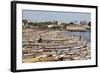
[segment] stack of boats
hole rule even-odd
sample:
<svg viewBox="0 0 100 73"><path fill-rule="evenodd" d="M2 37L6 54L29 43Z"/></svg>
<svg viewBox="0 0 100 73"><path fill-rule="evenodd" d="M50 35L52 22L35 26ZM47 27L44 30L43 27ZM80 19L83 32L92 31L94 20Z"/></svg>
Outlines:
<svg viewBox="0 0 100 73"><path fill-rule="evenodd" d="M80 37L74 36L73 35L69 36L63 36L63 31L51 31L45 30L47 31L42 31L31 29L24 29L23 32L23 46L22 50L24 51L22 51L23 61L25 63L42 62L58 61L64 61L79 60L86 60L91 58L91 54L90 50L91 50L89 46L86 44L88 43L80 39Z"/></svg>

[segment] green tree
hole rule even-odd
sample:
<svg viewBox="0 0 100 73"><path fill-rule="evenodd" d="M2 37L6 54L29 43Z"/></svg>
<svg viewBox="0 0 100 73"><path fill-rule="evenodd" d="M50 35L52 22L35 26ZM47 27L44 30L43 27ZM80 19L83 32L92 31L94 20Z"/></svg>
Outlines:
<svg viewBox="0 0 100 73"><path fill-rule="evenodd" d="M91 22L89 20L88 26L92 27L91 26Z"/></svg>
<svg viewBox="0 0 100 73"><path fill-rule="evenodd" d="M24 24L25 26L28 22L28 20L22 20L22 21Z"/></svg>

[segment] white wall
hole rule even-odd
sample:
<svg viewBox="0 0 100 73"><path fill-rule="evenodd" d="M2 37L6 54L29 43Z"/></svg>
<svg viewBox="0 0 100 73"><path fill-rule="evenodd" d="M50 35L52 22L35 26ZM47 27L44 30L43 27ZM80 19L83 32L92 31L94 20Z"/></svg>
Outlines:
<svg viewBox="0 0 100 73"><path fill-rule="evenodd" d="M12 0L0 0L0 73L11 73L10 70L10 1ZM100 67L96 68L88 68L74 69L59 70L46 71L42 71L34 72L34 73L88 73L86 72L91 73L99 73L100 71ZM94 5L98 5L99 7L100 8L100 0L30 0L33 1L48 2L62 3L73 4L79 4ZM100 57L100 45L98 49L98 52ZM99 30L97 31L100 31L100 25L98 26ZM100 13L100 9L99 10L99 14ZM33 73L33 72L29 72L29 73ZM100 33L99 36L97 37L100 37ZM100 14L99 15L97 16L100 16ZM99 38L98 40L100 40ZM100 20L100 17L99 18ZM99 42L100 44L100 41ZM99 59L100 61L100 58Z"/></svg>

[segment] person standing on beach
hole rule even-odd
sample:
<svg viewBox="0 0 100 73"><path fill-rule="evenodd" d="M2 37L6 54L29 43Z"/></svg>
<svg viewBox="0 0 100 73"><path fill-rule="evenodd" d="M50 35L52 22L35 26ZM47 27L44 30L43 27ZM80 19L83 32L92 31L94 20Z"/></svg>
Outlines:
<svg viewBox="0 0 100 73"><path fill-rule="evenodd" d="M38 43L41 43L42 41L41 35L38 41Z"/></svg>

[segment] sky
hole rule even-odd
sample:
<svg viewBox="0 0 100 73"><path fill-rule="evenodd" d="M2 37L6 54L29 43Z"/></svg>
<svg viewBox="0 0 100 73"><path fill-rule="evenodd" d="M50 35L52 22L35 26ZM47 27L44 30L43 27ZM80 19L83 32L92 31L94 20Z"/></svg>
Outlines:
<svg viewBox="0 0 100 73"><path fill-rule="evenodd" d="M85 13L79 12L81 13L77 12L63 12L59 11L61 12L53 11L46 11L32 10L23 10L22 16L23 14L23 19L25 19L32 22L40 22L51 21L55 21L53 20L66 23L78 21L76 22L79 23L81 21L85 21L89 22L91 19L91 14L89 13Z"/></svg>

